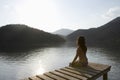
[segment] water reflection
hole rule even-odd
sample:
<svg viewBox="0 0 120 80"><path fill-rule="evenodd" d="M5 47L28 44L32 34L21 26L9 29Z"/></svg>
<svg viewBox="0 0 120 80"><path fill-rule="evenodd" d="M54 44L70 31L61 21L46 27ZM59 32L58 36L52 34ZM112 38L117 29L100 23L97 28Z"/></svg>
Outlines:
<svg viewBox="0 0 120 80"><path fill-rule="evenodd" d="M36 75L45 73L46 72L44 68L40 65L39 65L36 67L34 68L36 69L34 74Z"/></svg>
<svg viewBox="0 0 120 80"><path fill-rule="evenodd" d="M76 49L75 47L49 47L47 48L41 48L36 50L24 52L22 53L13 53L15 54L9 53L0 53L0 72L3 72L1 73L0 74L0 80L15 80L22 79L27 77L36 75L40 74L44 74L42 73L46 72L63 67L68 66L69 62L72 60L75 55ZM100 48L88 48L88 50L87 55L90 62L95 62L105 64L111 65L112 67L111 71L109 75L110 80L118 80L120 78L118 74L120 74L119 68L120 68L120 58L119 52L108 51L104 49Z"/></svg>

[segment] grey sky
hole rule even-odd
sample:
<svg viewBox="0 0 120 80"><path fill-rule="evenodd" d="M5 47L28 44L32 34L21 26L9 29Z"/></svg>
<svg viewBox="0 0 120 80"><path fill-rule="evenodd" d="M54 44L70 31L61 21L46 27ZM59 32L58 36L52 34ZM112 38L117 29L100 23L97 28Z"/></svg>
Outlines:
<svg viewBox="0 0 120 80"><path fill-rule="evenodd" d="M98 27L119 16L120 16L120 0L0 0L0 26L2 26L8 24L25 24L30 26L36 28L46 31L51 32L61 28L66 28L75 30L78 29L85 29L94 27Z"/></svg>

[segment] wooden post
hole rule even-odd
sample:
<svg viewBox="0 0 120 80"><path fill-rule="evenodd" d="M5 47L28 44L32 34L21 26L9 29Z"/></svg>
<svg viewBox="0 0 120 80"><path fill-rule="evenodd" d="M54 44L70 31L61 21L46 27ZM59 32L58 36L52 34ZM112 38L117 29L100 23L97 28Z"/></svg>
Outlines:
<svg viewBox="0 0 120 80"><path fill-rule="evenodd" d="M103 76L103 80L108 80L108 77L106 72Z"/></svg>

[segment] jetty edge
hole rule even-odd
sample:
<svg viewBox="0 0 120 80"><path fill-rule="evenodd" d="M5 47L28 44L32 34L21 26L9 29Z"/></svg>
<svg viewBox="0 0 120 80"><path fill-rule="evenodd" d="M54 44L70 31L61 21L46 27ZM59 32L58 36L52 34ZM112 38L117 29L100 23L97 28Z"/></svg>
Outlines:
<svg viewBox="0 0 120 80"><path fill-rule="evenodd" d="M53 71L46 72L41 75L38 75L32 76L21 80L95 80L100 77L103 76L103 80L108 80L108 72L110 71L111 67L111 66L103 64L89 62L87 67L81 67L77 68L68 66L66 67L61 68Z"/></svg>

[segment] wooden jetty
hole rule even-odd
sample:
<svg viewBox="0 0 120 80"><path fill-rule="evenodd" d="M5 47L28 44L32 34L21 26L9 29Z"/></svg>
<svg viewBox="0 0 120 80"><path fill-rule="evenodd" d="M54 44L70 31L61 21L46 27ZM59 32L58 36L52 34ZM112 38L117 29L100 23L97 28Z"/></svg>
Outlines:
<svg viewBox="0 0 120 80"><path fill-rule="evenodd" d="M41 75L38 75L24 79L25 80L95 80L101 76L103 76L103 80L108 80L108 70L109 72L111 68L112 67L107 65L95 63L89 63L87 67L81 67L77 68L71 67L67 66L69 67L60 68L60 69L48 72L45 73Z"/></svg>

